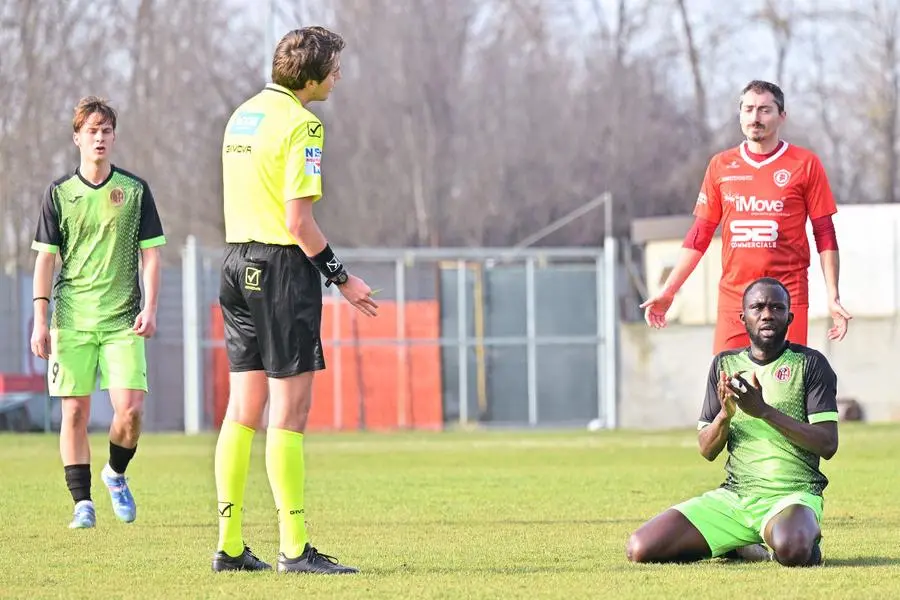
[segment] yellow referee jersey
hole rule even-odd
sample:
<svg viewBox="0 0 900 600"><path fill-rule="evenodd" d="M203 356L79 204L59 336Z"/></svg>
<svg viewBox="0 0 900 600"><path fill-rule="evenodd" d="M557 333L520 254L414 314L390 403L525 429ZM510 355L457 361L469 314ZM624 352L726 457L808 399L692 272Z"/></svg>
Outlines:
<svg viewBox="0 0 900 600"><path fill-rule="evenodd" d="M227 243L254 242L292 246L297 243L286 227L285 203L292 199L310 197L317 201L322 195L321 168L324 128L320 120L303 106L294 94L286 88L270 83L261 91L238 107L229 119L224 136L222 152L223 170L225 231Z"/></svg>

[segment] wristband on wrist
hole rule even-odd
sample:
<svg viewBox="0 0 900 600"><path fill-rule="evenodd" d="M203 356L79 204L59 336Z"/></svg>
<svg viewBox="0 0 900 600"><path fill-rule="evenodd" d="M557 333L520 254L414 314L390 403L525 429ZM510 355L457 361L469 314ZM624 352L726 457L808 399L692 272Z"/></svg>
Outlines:
<svg viewBox="0 0 900 600"><path fill-rule="evenodd" d="M341 261L336 256L328 244L325 247L320 253L308 258L326 279L326 287L336 282L341 283L346 280L346 271Z"/></svg>
<svg viewBox="0 0 900 600"><path fill-rule="evenodd" d="M43 296L33 297L33 302L40 300L43 300L48 302L49 303L51 302L50 298Z"/></svg>

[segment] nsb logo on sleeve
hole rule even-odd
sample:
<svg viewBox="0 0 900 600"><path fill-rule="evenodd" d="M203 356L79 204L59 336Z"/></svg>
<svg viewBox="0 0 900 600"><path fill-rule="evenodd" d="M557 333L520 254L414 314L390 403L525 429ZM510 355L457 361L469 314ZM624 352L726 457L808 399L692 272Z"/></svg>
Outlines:
<svg viewBox="0 0 900 600"><path fill-rule="evenodd" d="M321 161L322 149L318 147L305 147L305 174L310 175L317 176L321 175Z"/></svg>

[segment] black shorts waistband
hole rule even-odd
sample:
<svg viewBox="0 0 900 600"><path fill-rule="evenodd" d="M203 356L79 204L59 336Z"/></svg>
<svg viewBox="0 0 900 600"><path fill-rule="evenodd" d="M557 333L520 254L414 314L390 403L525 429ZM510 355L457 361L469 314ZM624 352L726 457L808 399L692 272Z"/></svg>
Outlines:
<svg viewBox="0 0 900 600"><path fill-rule="evenodd" d="M281 248L294 248L299 250L299 246L296 244L277 244L253 241L246 242L226 242L226 246L231 247L244 247L249 246L258 247Z"/></svg>
<svg viewBox="0 0 900 600"><path fill-rule="evenodd" d="M290 254L306 257L299 246L295 244L289 245L265 243L252 241L253 242L234 242L226 243L226 249L231 251L240 250L250 250L263 251L267 253L273 253L278 252Z"/></svg>

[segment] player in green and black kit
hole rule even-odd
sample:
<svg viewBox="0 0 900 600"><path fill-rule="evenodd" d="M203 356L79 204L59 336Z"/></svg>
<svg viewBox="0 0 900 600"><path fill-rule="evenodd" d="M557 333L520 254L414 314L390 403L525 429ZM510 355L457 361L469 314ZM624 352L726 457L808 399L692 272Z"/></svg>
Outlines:
<svg viewBox="0 0 900 600"><path fill-rule="evenodd" d="M825 357L816 350L786 341L787 328L792 318L788 290L776 279L764 278L751 283L744 292L742 318L752 343L749 348L722 352L714 358L699 426L700 453L712 462L727 445L726 479L720 487L674 506L643 525L628 540L626 554L634 562L688 561L727 555L740 548L765 542L778 562L786 566L810 566L822 563L820 543L824 490L829 482L819 468L820 458L831 459L838 447L836 376Z"/></svg>
<svg viewBox="0 0 900 600"><path fill-rule="evenodd" d="M73 140L80 150L80 167L50 184L43 199L33 249L38 252L34 276L34 326L30 348L36 356L49 360L48 381L50 396L61 397L62 413L60 448L67 484L76 506L70 528L92 528L97 520L91 496L90 448L87 433L91 394L95 388L99 368L101 389L108 389L115 414L110 429L109 460L100 474L110 493L115 515L124 522L133 522L137 510L124 473L136 450L147 383L144 341L155 333L160 274L159 247L166 242L151 191L145 181L109 163L115 136L117 112L100 98L86 97L75 107ZM58 253L63 264L52 293L55 303L51 324L47 322L55 261ZM145 301L142 309L139 282L139 258L142 264Z"/></svg>

